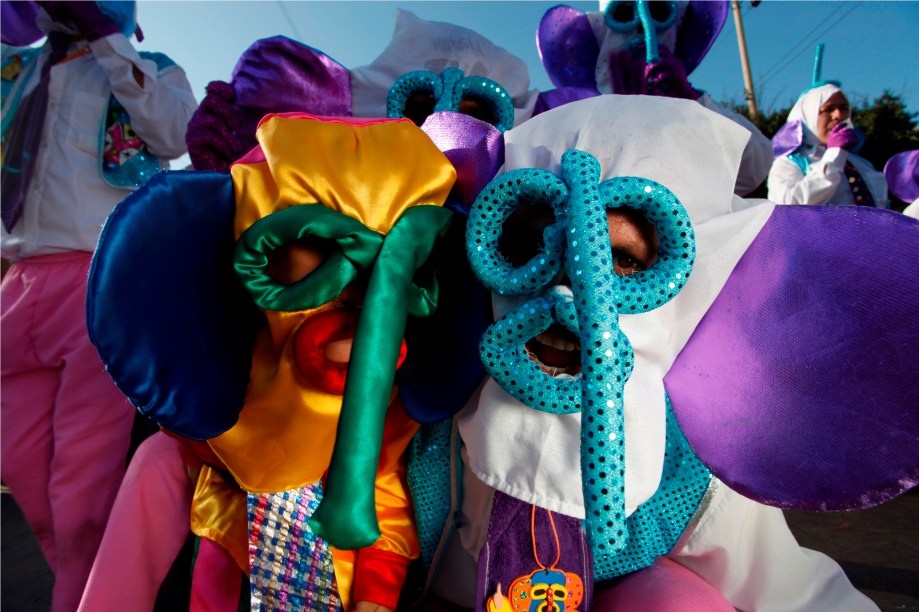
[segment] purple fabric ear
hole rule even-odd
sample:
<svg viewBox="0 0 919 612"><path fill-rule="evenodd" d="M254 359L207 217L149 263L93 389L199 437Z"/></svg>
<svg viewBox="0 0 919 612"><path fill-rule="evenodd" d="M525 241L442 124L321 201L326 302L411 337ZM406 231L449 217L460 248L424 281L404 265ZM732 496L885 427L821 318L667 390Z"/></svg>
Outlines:
<svg viewBox="0 0 919 612"><path fill-rule="evenodd" d="M250 142L258 123L266 113L306 112L314 115L348 117L352 115L350 74L348 70L323 52L283 36L276 36L257 41L244 52L233 71L231 82L236 94L236 104L244 114L243 125L236 131L242 142Z"/></svg>
<svg viewBox="0 0 919 612"><path fill-rule="evenodd" d="M539 93L533 112L533 116L568 103L599 96L601 94L593 87L588 88L578 87L565 87Z"/></svg>
<svg viewBox="0 0 919 612"><path fill-rule="evenodd" d="M890 192L899 199L907 203L911 203L919 197L919 150L903 151L891 157L885 165L884 173Z"/></svg>
<svg viewBox="0 0 919 612"><path fill-rule="evenodd" d="M14 46L28 46L46 36L36 25L36 19L38 11L38 3L31 1L13 1L5 0L0 3L0 27L2 43Z"/></svg>
<svg viewBox="0 0 919 612"><path fill-rule="evenodd" d="M664 379L675 415L693 450L717 477L745 496L769 505L806 510L839 510L870 507L886 501L919 483L919 322L914 311L919 299L919 279L904 266L919 252L919 221L891 211L855 206L778 206L753 242Z"/></svg>
<svg viewBox="0 0 919 612"><path fill-rule="evenodd" d="M558 5L547 10L540 22L537 32L537 47L544 66L551 81L557 87L577 87L596 88L595 72L599 51L599 46L588 18L586 14L570 6Z"/></svg>
<svg viewBox="0 0 919 612"><path fill-rule="evenodd" d="M457 179L450 196L454 208L467 215L472 204L484 186L496 175L498 170L504 162L504 143L503 134L492 125L468 115L454 112L437 112L427 118L421 128L452 163L457 172Z"/></svg>
<svg viewBox="0 0 919 612"><path fill-rule="evenodd" d="M677 36L675 55L680 58L688 76L696 68L707 53L722 29L727 17L729 6L727 0L691 0L680 24Z"/></svg>
<svg viewBox="0 0 919 612"><path fill-rule="evenodd" d="M798 119L784 124L772 138L772 145L774 156L779 157L787 155L797 150L804 142L804 123Z"/></svg>

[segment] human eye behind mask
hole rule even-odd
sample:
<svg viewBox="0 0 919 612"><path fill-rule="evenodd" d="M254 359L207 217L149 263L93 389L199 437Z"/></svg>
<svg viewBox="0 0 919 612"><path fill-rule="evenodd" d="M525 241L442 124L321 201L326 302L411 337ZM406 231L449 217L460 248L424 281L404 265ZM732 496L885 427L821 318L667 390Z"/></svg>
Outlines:
<svg viewBox="0 0 919 612"><path fill-rule="evenodd" d="M321 266L335 248L331 243L325 240L307 239L299 239L280 246L268 255L268 261L265 267L265 274L284 285L291 285L304 279Z"/></svg>
<svg viewBox="0 0 919 612"><path fill-rule="evenodd" d="M375 256L374 245L381 240L379 236L355 220L331 210L320 204L306 204L283 209L266 216L254 224L241 236L236 248L235 267L239 279L257 305L265 310L287 312L315 309L342 296L343 292L359 278L362 265L366 266Z"/></svg>
<svg viewBox="0 0 919 612"><path fill-rule="evenodd" d="M498 239L498 251L511 266L518 268L524 265L537 255L545 251L545 230L556 222L555 216L551 208L548 204L536 202L529 202L514 210L504 221L501 233Z"/></svg>
<svg viewBox="0 0 919 612"><path fill-rule="evenodd" d="M656 227L638 210L627 207L607 209L607 215L613 260L614 272L619 276L629 276L648 269L657 261L658 240Z"/></svg>
<svg viewBox="0 0 919 612"><path fill-rule="evenodd" d="M657 259L658 240L656 227L648 221L644 214L632 207L608 208L607 217L615 273L619 276L627 276L649 269ZM511 266L519 268L545 250L544 230L556 223L555 215L548 204L531 202L522 205L511 213L504 222L498 241L498 251Z"/></svg>

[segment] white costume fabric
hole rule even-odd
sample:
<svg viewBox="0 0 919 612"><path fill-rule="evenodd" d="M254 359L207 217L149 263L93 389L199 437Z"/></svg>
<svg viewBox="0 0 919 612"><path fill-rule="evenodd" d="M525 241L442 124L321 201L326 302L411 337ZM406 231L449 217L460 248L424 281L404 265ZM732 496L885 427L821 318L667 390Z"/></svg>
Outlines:
<svg viewBox="0 0 919 612"><path fill-rule="evenodd" d="M686 286L670 303L644 314L620 315L620 326L633 345L636 366L623 391L626 448L625 501L628 514L654 494L661 480L665 435L664 375L725 283L735 265L766 222L775 206L770 202L745 203L731 193L747 135L739 126L691 101L659 97L633 96L603 96L565 105L538 116L505 134L506 156L504 172L519 168L541 168L558 173L562 154L571 149L585 150L600 162L603 180L623 175L652 179L671 189L688 212L696 235L696 262ZM839 567L826 556L799 548L778 510L754 503L714 480L705 503L670 556L705 578L740 610L873 610L869 601L851 586ZM459 538L466 549L466 563L476 562L491 505L483 500L483 483L513 497L574 517L584 517L579 459L580 435L579 415L556 415L527 408L488 380L479 399L459 415L458 428L465 446L466 484ZM454 543L452 562L462 566L458 546ZM498 316L511 305L494 300Z"/></svg>
<svg viewBox="0 0 919 612"><path fill-rule="evenodd" d="M803 122L804 142L798 151L809 163L806 173L788 156L775 157L767 181L769 199L779 204L823 204L856 205L844 172L846 161L851 162L865 182L877 207L888 208L887 184L883 174L877 171L868 161L854 153L837 147L827 148L817 137L817 124L820 107L832 96L842 90L834 84L826 84L806 91L798 100L789 113L787 122L799 121Z"/></svg>
<svg viewBox="0 0 919 612"><path fill-rule="evenodd" d="M743 196L747 195L761 185L768 175L773 156L770 141L746 118L717 104L708 94L703 92L697 103L733 121L748 131L750 136L742 155L733 193ZM600 12L587 14L600 48L595 74L597 89L602 93L621 93L612 90L609 72L609 55L626 47L634 35L615 32L605 25L603 12L610 0L600 0ZM657 32L658 45L671 51L675 49L679 27L689 2L682 0L677 2L677 16L673 25Z"/></svg>
<svg viewBox="0 0 919 612"><path fill-rule="evenodd" d="M919 198L911 203L903 210L903 214L909 216L913 218L919 219Z"/></svg>
<svg viewBox="0 0 919 612"><path fill-rule="evenodd" d="M717 113L746 129L750 135L750 139L744 148L734 188L734 193L741 196L746 196L751 193L762 184L770 169L773 156L770 142L751 121L741 114L735 112L716 103L708 93L704 92L697 102L707 109Z"/></svg>
<svg viewBox="0 0 919 612"><path fill-rule="evenodd" d="M397 9L394 35L390 44L371 64L353 69L351 74L352 105L354 117L385 117L387 96L395 81L407 73L416 70L428 70L439 74L447 67L459 68L467 76L484 76L503 86L511 96L515 110L515 125L519 125L531 116L539 92L530 89L528 69L523 61L472 30L446 23L425 21L408 11Z"/></svg>

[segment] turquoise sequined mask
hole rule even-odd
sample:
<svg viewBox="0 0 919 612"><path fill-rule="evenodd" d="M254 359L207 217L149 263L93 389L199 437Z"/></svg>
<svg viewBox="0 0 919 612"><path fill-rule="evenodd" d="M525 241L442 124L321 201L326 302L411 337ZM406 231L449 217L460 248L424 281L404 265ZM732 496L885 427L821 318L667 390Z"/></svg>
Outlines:
<svg viewBox="0 0 919 612"><path fill-rule="evenodd" d="M670 190L655 181L634 177L618 177L600 182L601 164L589 153L571 149L562 156L560 175L534 168L517 169L497 177L482 192L472 207L467 228L467 252L473 269L486 288L501 296L524 298L522 304L495 322L484 335L479 349L486 368L504 390L531 408L557 414L581 412L581 470L589 536L595 557L621 549L626 541L623 387L630 376L634 360L630 343L619 327L619 314L641 314L665 304L684 287L695 258L695 240L689 218L681 203ZM640 215L656 235L656 257L628 275L616 274L623 256L616 247L617 236L610 237L610 214ZM541 231L541 236L520 236L516 230L523 226Z"/></svg>
<svg viewBox="0 0 919 612"><path fill-rule="evenodd" d="M463 70L451 67L445 69L440 75L427 70L412 71L402 76L393 84L387 97L387 117L392 118L408 118L421 125L426 117L435 112L450 111L467 114L493 125L502 133L514 126L514 105L510 95L501 85L490 79L479 76L464 77Z"/></svg>

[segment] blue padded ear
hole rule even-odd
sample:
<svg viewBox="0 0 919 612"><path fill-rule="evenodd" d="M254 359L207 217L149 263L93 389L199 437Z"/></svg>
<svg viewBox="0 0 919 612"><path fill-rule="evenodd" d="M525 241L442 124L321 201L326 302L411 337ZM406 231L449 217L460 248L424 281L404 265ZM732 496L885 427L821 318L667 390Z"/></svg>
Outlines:
<svg viewBox="0 0 919 612"><path fill-rule="evenodd" d="M479 355L479 342L486 329L492 323L491 294L476 279L464 254L465 217L457 213L449 231L433 253L430 262L439 280L439 294L437 308L432 316L422 318L410 317L406 327L407 357L396 378L400 398L408 415L422 424L434 424L450 418L461 409L485 378L485 370Z"/></svg>
<svg viewBox="0 0 919 612"><path fill-rule="evenodd" d="M205 172L162 172L122 201L108 218L92 262L87 297L87 319L89 335L116 384L139 410L164 428L188 438L205 439L218 435L233 426L243 405L251 364L251 352L260 316L237 281L232 268L234 201L233 186L229 175Z"/></svg>

